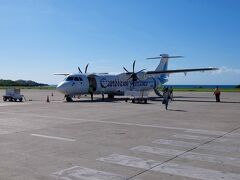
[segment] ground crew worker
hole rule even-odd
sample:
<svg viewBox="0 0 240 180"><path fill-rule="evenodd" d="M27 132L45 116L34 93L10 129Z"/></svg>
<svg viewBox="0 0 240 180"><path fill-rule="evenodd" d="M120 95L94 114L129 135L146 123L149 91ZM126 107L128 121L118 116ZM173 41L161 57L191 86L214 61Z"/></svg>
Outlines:
<svg viewBox="0 0 240 180"><path fill-rule="evenodd" d="M91 96L91 101L93 101L93 86L91 84L89 87L89 93Z"/></svg>
<svg viewBox="0 0 240 180"><path fill-rule="evenodd" d="M216 98L216 102L220 102L220 95L221 93L218 86L217 86L214 92L214 94Z"/></svg>
<svg viewBox="0 0 240 180"><path fill-rule="evenodd" d="M104 101L105 88L103 86L102 91L102 101Z"/></svg>
<svg viewBox="0 0 240 180"><path fill-rule="evenodd" d="M169 89L169 93L171 101L173 101L173 90L172 85Z"/></svg>
<svg viewBox="0 0 240 180"><path fill-rule="evenodd" d="M163 94L163 102L161 103L165 104L165 109L167 110L168 109L169 97L169 92L168 88L165 88Z"/></svg>

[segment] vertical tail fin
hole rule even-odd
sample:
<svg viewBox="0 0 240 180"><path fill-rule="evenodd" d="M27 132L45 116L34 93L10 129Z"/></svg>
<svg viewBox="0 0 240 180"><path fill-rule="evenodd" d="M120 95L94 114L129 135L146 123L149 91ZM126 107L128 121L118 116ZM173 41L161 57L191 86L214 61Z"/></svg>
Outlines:
<svg viewBox="0 0 240 180"><path fill-rule="evenodd" d="M168 65L169 55L167 54L161 54L160 56L161 58L159 59L161 59L159 64L156 69L156 71L164 71L168 70ZM167 74L161 74L160 77L159 76L161 82L165 81L166 83L167 79Z"/></svg>
<svg viewBox="0 0 240 180"><path fill-rule="evenodd" d="M183 56L170 56L167 54L160 54L160 56L158 57L146 58L149 59L160 59L160 62L156 69L156 71L164 71L168 70L168 62L169 58L180 58ZM168 75L166 74L161 74L159 77L160 82L163 84L167 82L168 80L167 81Z"/></svg>

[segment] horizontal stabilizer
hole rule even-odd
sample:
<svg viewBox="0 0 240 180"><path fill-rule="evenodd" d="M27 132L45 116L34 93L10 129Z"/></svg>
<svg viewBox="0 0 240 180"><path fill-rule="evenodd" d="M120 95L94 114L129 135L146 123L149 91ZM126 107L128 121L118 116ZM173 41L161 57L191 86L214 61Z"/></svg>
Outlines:
<svg viewBox="0 0 240 180"><path fill-rule="evenodd" d="M151 59L157 59L168 58L166 59L173 58L183 58L183 56L170 56L167 54L160 54L160 56L147 58L145 58L150 60Z"/></svg>
<svg viewBox="0 0 240 180"><path fill-rule="evenodd" d="M53 75L60 75L67 76L71 74L67 73L56 73Z"/></svg>

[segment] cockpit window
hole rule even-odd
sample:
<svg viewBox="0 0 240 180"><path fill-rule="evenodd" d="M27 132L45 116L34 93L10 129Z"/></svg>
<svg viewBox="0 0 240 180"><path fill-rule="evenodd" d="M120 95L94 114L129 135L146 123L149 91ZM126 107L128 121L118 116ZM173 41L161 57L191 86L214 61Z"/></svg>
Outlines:
<svg viewBox="0 0 240 180"><path fill-rule="evenodd" d="M78 77L74 77L74 81L79 81L79 78Z"/></svg>
<svg viewBox="0 0 240 180"><path fill-rule="evenodd" d="M72 76L68 76L70 77L67 77L66 81L73 81L74 78Z"/></svg>

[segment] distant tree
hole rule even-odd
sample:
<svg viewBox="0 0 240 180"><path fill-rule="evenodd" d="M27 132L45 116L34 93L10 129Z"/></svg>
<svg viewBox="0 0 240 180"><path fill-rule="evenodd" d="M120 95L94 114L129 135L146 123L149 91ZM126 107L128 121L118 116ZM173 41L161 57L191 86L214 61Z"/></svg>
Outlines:
<svg viewBox="0 0 240 180"><path fill-rule="evenodd" d="M236 88L240 88L240 85L237 85Z"/></svg>
<svg viewBox="0 0 240 180"><path fill-rule="evenodd" d="M28 81L24 80L16 80L18 81L6 80L0 79L0 86L15 86L30 87L34 87L38 86L39 87L44 86L48 86L48 84L39 83L29 80Z"/></svg>

